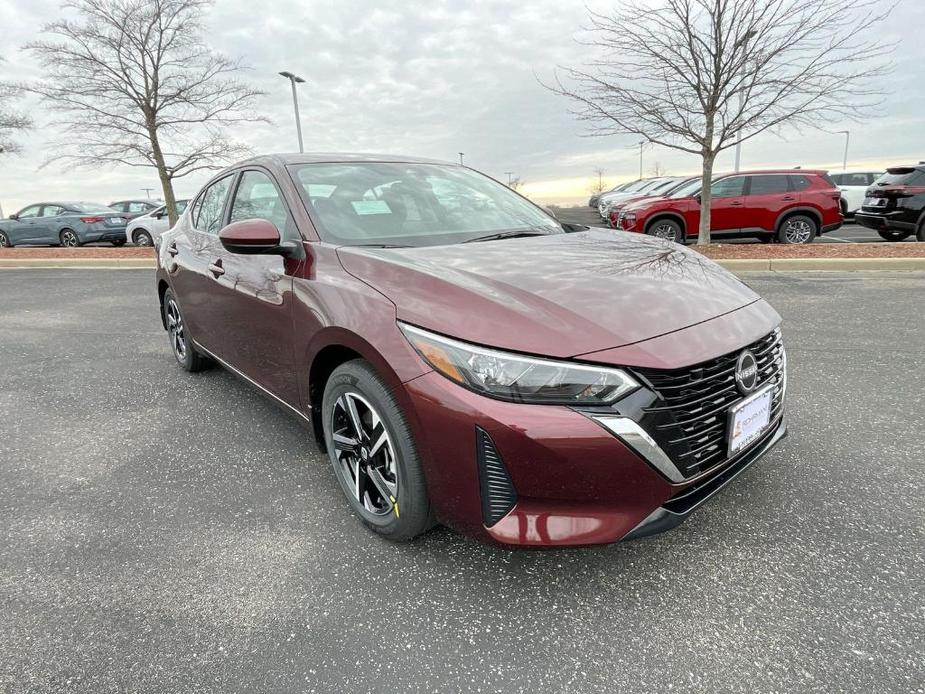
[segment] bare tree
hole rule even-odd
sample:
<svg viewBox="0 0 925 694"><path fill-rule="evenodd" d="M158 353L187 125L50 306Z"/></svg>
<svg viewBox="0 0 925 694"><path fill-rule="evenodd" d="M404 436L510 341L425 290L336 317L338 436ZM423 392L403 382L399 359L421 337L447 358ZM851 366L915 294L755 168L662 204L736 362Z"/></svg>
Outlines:
<svg viewBox="0 0 925 694"><path fill-rule="evenodd" d="M667 175L667 168L663 166L660 162L656 161L650 169L650 173L652 177L662 177Z"/></svg>
<svg viewBox="0 0 925 694"><path fill-rule="evenodd" d="M515 191L517 191L524 186L524 181L520 176L511 178L508 184L509 188Z"/></svg>
<svg viewBox="0 0 925 694"><path fill-rule="evenodd" d="M247 153L247 148L225 136L226 125L266 120L253 112L254 102L262 93L238 79L244 65L214 51L204 42L202 20L210 0L70 0L63 6L77 13L78 20L61 19L45 26L43 31L52 37L27 44L26 49L35 54L48 76L27 88L40 95L58 114L62 133L50 162L61 162L67 166L103 166L116 164L156 168L172 225L177 218L173 181L195 172L218 167Z"/></svg>
<svg viewBox="0 0 925 694"><path fill-rule="evenodd" d="M711 183L716 156L736 143L787 123L799 126L828 127L834 118L857 118L875 110L880 95L873 86L888 67L884 61L889 49L871 39L870 27L889 16L891 6L875 0L625 0L610 14L592 13L589 44L600 52L600 57L583 69L565 68L551 88L572 100L577 116L587 122L593 135L631 134L660 145L702 157L702 207L698 243L709 243Z"/></svg>
<svg viewBox="0 0 925 694"><path fill-rule="evenodd" d="M32 127L32 119L24 113L11 109L10 104L20 96L21 90L15 85L5 82L0 82L0 155L8 153L15 153L20 151L21 147L15 136ZM0 58L0 64L4 60Z"/></svg>
<svg viewBox="0 0 925 694"><path fill-rule="evenodd" d="M593 193L600 193L604 191L606 187L606 185L603 177L605 172L601 167L593 170L593 172L597 180L593 179L589 189Z"/></svg>

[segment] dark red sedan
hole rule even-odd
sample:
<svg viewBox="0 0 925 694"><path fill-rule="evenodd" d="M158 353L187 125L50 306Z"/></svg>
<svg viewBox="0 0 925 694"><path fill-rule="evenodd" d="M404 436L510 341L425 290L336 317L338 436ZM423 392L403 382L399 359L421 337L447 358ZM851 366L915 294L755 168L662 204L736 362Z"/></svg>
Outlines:
<svg viewBox="0 0 925 694"><path fill-rule="evenodd" d="M466 167L416 159L346 155L286 155L254 158L227 169L210 181L158 245L158 294L173 353L182 367L193 372L215 361L234 371L311 425L354 512L372 529L393 540L411 539L437 522L511 546L595 544L652 534L677 524L782 438L787 365L776 312L749 288L707 259L664 239L592 229L575 232L509 188Z"/></svg>

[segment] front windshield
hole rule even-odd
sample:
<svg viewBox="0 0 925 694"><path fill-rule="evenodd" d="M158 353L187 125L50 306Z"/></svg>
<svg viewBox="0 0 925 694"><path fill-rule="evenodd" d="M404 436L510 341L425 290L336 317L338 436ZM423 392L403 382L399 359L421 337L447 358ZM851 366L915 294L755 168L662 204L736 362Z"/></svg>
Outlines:
<svg viewBox="0 0 925 694"><path fill-rule="evenodd" d="M327 242L348 245L376 245L425 246L458 243L489 235L507 233L564 233L561 224L548 214L501 184L470 169L438 164L362 162L358 163L324 163L293 166L294 178L310 208L322 239Z"/></svg>
<svg viewBox="0 0 925 694"><path fill-rule="evenodd" d="M696 194L701 188L701 178L695 178L679 186L669 193L667 197L674 198L679 198L688 197Z"/></svg>

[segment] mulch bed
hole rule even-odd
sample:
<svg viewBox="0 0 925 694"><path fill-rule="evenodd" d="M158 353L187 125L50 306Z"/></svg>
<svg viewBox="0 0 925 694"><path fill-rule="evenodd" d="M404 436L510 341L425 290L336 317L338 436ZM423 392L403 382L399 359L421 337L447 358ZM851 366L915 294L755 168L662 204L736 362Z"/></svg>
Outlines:
<svg viewBox="0 0 925 694"><path fill-rule="evenodd" d="M896 243L815 243L797 246L774 244L714 244L702 247L694 245L690 247L714 259L744 259L841 258L892 258L925 257L925 243L908 242Z"/></svg>
<svg viewBox="0 0 925 694"><path fill-rule="evenodd" d="M815 243L807 245L793 246L774 244L717 244L701 247L694 245L689 247L715 259L819 258L886 258L925 257L925 243L906 242L900 243ZM153 249L130 247L122 248L92 247L60 248L38 247L0 248L0 258L111 258L116 259L153 258Z"/></svg>

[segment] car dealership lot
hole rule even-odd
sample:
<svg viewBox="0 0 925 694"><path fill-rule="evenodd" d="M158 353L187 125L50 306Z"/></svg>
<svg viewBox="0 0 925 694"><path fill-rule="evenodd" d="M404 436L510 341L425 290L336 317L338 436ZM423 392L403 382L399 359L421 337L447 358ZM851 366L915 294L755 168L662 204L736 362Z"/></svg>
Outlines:
<svg viewBox="0 0 925 694"><path fill-rule="evenodd" d="M675 531L652 539L588 550L509 553L439 528L411 545L391 545L364 529L351 514L328 465L298 422L220 368L192 377L176 368L158 319L150 271L8 270L0 272L0 509L1 685L13 691L211 690L404 691L678 691L919 691L925 684L925 607L925 545L923 409L925 276L916 273L751 275L745 279L782 312L790 360L789 438Z"/></svg>

